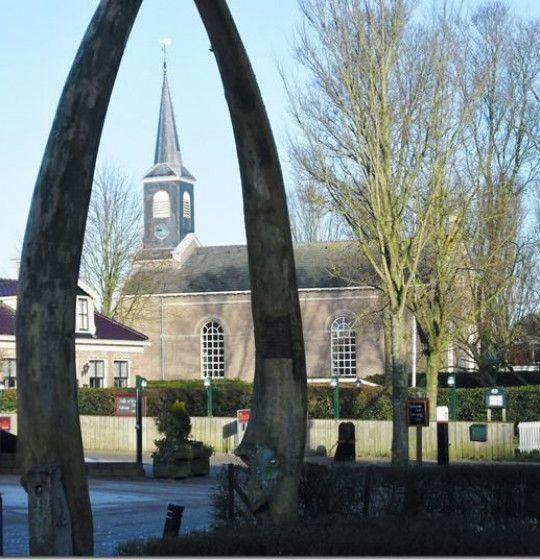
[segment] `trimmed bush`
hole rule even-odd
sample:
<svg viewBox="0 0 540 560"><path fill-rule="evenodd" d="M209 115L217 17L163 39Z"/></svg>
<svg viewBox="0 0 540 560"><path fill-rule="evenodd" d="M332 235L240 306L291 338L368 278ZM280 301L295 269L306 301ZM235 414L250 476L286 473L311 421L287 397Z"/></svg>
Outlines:
<svg viewBox="0 0 540 560"><path fill-rule="evenodd" d="M497 556L540 555L540 534L534 527L515 520L509 521L505 527L495 530L485 529L480 526L472 527L457 516L448 517L432 516L408 518L387 516L380 518L370 519L335 516L325 516L316 519L291 522L281 526L245 527L235 529L221 528L206 532L195 532L178 538L156 539L130 541L118 547L118 554L122 556L286 556L435 556L449 555L460 556L482 555Z"/></svg>
<svg viewBox="0 0 540 560"><path fill-rule="evenodd" d="M486 528L492 528L511 518L540 522L539 492L540 484L540 473L535 464L519 465L514 463L484 465L480 464L454 465L444 468L437 466L425 466L421 469L368 465L357 463L337 464L321 464L305 462L303 468L299 489L298 510L302 518L314 518L324 515L352 515L362 517L401 516L405 518L433 514L446 516L457 515L471 525L481 524ZM215 526L231 524L228 518L229 501L226 468L218 472L218 480L213 498ZM235 493L234 510L235 525L254 524L254 518ZM240 486L245 488L248 476L247 468L234 466L235 478Z"/></svg>
<svg viewBox="0 0 540 560"><path fill-rule="evenodd" d="M176 400L183 401L190 416L207 416L206 390L200 380L166 382L150 382L145 392L147 399L147 416L158 416L162 398L172 403ZM350 387L340 387L341 418L371 420L392 420L391 391L389 387L364 387L360 390ZM217 417L234 417L238 409L251 407L252 384L236 380L219 380L214 383L213 394L213 414ZM513 422L540 421L540 386L516 386L507 388L508 398L507 420ZM78 390L79 408L81 415L102 415L109 416L114 414L114 397L116 393L134 392L134 389L105 389L81 388ZM484 395L486 388L462 388L458 377L457 399L458 421L486 421L486 410L484 404ZM333 418L333 396L330 387L308 386L308 413L310 418ZM16 411L16 389L4 390L2 410L9 412ZM440 388L438 392L438 405L449 405L449 388ZM501 410L493 410L492 421L501 420ZM410 389L411 396L415 390Z"/></svg>

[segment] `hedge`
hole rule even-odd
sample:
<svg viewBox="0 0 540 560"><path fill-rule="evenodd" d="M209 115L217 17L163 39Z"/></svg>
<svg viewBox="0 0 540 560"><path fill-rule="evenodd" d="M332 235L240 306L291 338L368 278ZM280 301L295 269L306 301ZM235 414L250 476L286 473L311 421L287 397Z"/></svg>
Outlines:
<svg viewBox="0 0 540 560"><path fill-rule="evenodd" d="M392 420L391 394L389 387L364 387L360 390L348 387L340 387L341 417L369 420ZM206 416L206 391L200 380L167 382L150 382L145 392L147 399L147 415L156 416L156 409L161 393L173 400L179 399L185 403L190 416ZM238 409L250 407L252 385L238 380L221 380L214 383L213 396L213 416L234 417ZM507 420L513 422L540 421L540 386L507 387L508 399ZM106 389L82 388L78 391L80 414L85 415L114 415L114 395L119 392L130 392L134 393L134 389ZM469 421L486 421L484 402L485 388L456 388L458 420ZM308 386L308 413L310 418L333 418L333 397L331 388ZM16 411L16 389L4 390L1 409L6 412ZM449 389L439 389L438 404L449 406ZM500 411L493 411L492 420L501 420Z"/></svg>

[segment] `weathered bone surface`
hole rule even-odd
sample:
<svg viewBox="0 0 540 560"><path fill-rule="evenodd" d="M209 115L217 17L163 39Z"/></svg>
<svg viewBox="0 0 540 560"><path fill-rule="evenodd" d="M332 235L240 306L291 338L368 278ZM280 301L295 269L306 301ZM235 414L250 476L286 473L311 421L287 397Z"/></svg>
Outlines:
<svg viewBox="0 0 540 560"><path fill-rule="evenodd" d="M85 34L62 93L35 187L23 245L19 285L16 331L18 378L18 408L19 452L23 475L22 481L30 496L30 554L63 555L67 549L66 540L70 541L70 554L91 556L93 552L93 525L86 476L77 404L74 343L76 291L83 238L95 164L103 123L120 61L141 0L102 0ZM50 518L57 511L51 501L64 495L70 519L57 526ZM35 486L35 476L48 478L49 482ZM38 499L36 488L50 488L43 497ZM44 471L42 465L56 465L58 470ZM43 542L53 547L44 551Z"/></svg>
<svg viewBox="0 0 540 560"><path fill-rule="evenodd" d="M56 464L32 467L27 474L27 483L30 536L30 548L34 555L49 556L53 550L55 555L68 556L73 555L70 515L66 498L65 490L62 482L61 469Z"/></svg>
<svg viewBox="0 0 540 560"><path fill-rule="evenodd" d="M252 415L242 443L237 452L252 469L248 490L252 508L261 517L268 515L276 522L295 516L297 511L297 490L305 444L306 422L306 377L304 347L289 220L279 159L271 129L254 74L231 15L224 0L194 0L208 33L221 76L234 130L242 184L251 288L256 354Z"/></svg>

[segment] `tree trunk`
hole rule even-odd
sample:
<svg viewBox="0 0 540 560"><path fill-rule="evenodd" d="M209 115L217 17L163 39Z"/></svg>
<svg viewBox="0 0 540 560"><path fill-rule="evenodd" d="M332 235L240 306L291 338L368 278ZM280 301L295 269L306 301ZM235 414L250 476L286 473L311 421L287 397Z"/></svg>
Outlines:
<svg viewBox="0 0 540 560"><path fill-rule="evenodd" d="M221 76L234 130L242 184L249 265L256 354L255 359L255 374L251 418L245 435L237 453L250 466L250 478L247 489L252 508L260 520L268 519L278 522L294 518L298 510L298 486L305 448L307 399L304 346L289 219L286 205L285 192L277 150L259 89L249 61L231 15L224 0L194 0L209 36Z"/></svg>
<svg viewBox="0 0 540 560"><path fill-rule="evenodd" d="M29 495L29 519L30 555L93 555L92 517L84 461L77 402L74 340L76 291L83 238L94 169L103 123L116 75L130 30L142 0L102 0L86 32L63 90L34 190L23 246L18 293L16 336L18 367L18 400L19 452L23 483Z"/></svg>
<svg viewBox="0 0 540 560"><path fill-rule="evenodd" d="M430 421L436 421L436 412L438 392L438 386L439 372L441 367L443 351L441 346L439 345L430 349L429 353L426 356L426 392L430 405Z"/></svg>
<svg viewBox="0 0 540 560"><path fill-rule="evenodd" d="M384 383L389 388L392 384L393 373L392 364L392 322L391 313L387 306L383 311L383 316L384 350Z"/></svg>
<svg viewBox="0 0 540 560"><path fill-rule="evenodd" d="M396 466L408 466L408 422L406 405L407 401L408 375L406 363L405 342L405 320L403 312L400 312L391 314L391 343L392 365L392 395L393 417L392 458L392 464Z"/></svg>

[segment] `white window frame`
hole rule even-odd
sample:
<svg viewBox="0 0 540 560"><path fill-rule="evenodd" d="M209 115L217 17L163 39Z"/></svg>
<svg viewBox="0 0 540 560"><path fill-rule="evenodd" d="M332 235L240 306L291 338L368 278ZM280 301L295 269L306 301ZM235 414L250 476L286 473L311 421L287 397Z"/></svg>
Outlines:
<svg viewBox="0 0 540 560"><path fill-rule="evenodd" d="M125 388L129 387L130 369L130 365L129 360L121 358L113 360L113 386L116 388ZM124 377L123 375L117 376L116 364L125 364L126 368L126 374ZM117 385L117 379L125 380L125 384L121 384Z"/></svg>
<svg viewBox="0 0 540 560"><path fill-rule="evenodd" d="M191 217L191 197L189 193L190 192L184 191L182 199L183 199L183 218L188 219L192 218Z"/></svg>
<svg viewBox="0 0 540 560"><path fill-rule="evenodd" d="M201 373L203 378L209 377L215 379L224 378L225 368L225 355L224 332L223 328L220 322L216 320L211 320L204 323L201 329Z"/></svg>
<svg viewBox="0 0 540 560"><path fill-rule="evenodd" d="M76 302L77 306L76 327L77 332L83 332L85 333L90 332L90 303L89 298L85 297L79 297L78 295Z"/></svg>
<svg viewBox="0 0 540 560"><path fill-rule="evenodd" d="M330 329L331 361L331 371L333 376L346 377L357 377L357 354L356 333L353 328L353 321L349 318L345 316L339 316L332 323Z"/></svg>
<svg viewBox="0 0 540 560"><path fill-rule="evenodd" d="M6 389L17 388L17 375L16 358L4 358L1 365L2 369L3 381Z"/></svg>
<svg viewBox="0 0 540 560"><path fill-rule="evenodd" d="M152 205L152 212L153 218L171 218L171 209L170 198L169 193L165 190L160 190L153 194Z"/></svg>
<svg viewBox="0 0 540 560"><path fill-rule="evenodd" d="M106 370L106 360L97 358L99 359L92 359L88 361L88 369L89 381L88 383L90 388L105 388ZM93 364L97 363L101 363L103 365L102 372L102 376L93 376ZM97 386L92 384L92 379L101 379L101 384Z"/></svg>

